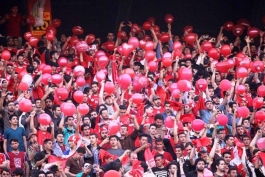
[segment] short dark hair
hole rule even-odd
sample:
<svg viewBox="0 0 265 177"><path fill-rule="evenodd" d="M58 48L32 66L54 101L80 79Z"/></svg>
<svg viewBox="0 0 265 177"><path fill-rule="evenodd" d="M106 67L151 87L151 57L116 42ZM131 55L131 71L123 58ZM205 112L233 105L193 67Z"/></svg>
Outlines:
<svg viewBox="0 0 265 177"><path fill-rule="evenodd" d="M15 169L12 173L12 175L18 175L23 176L24 174L24 173L23 169L19 168L15 168Z"/></svg>
<svg viewBox="0 0 265 177"><path fill-rule="evenodd" d="M237 171L237 170L234 166L230 166L228 172L229 175L231 172L232 171Z"/></svg>
<svg viewBox="0 0 265 177"><path fill-rule="evenodd" d="M163 142L163 139L159 137L160 138L156 138L155 141L155 143L159 142Z"/></svg>
<svg viewBox="0 0 265 177"><path fill-rule="evenodd" d="M203 161L206 166L206 161L202 158L200 157L195 160L195 165L196 167L198 163L202 161L202 163Z"/></svg>
<svg viewBox="0 0 265 177"><path fill-rule="evenodd" d="M110 136L109 137L109 141L111 138L115 138L118 142L118 136L116 135L112 135Z"/></svg>
<svg viewBox="0 0 265 177"><path fill-rule="evenodd" d="M152 123L151 125L150 123L149 130L153 125L156 129L157 127L157 125L155 123Z"/></svg>
<svg viewBox="0 0 265 177"><path fill-rule="evenodd" d="M122 167L122 163L119 161L114 161L112 165L112 169L116 171L119 171Z"/></svg>
<svg viewBox="0 0 265 177"><path fill-rule="evenodd" d="M170 162L168 165L168 169L172 168L170 167L174 165L176 166L178 165L174 162Z"/></svg>
<svg viewBox="0 0 265 177"><path fill-rule="evenodd" d="M147 133L143 133L139 135L140 140L143 136L144 137L149 138L150 135L146 134Z"/></svg>
<svg viewBox="0 0 265 177"><path fill-rule="evenodd" d="M85 154L86 152L85 148L83 147L78 147L76 151L78 153L80 153Z"/></svg>
<svg viewBox="0 0 265 177"><path fill-rule="evenodd" d="M159 157L162 157L160 158L164 159L164 156L162 154L158 153L154 156L154 160L155 159Z"/></svg>
<svg viewBox="0 0 265 177"><path fill-rule="evenodd" d="M10 170L8 168L4 167L3 166L1 174L4 172L6 172L10 173Z"/></svg>
<svg viewBox="0 0 265 177"><path fill-rule="evenodd" d="M46 173L46 177L48 174L53 174L54 177L54 172L52 171L47 171Z"/></svg>
<svg viewBox="0 0 265 177"><path fill-rule="evenodd" d="M93 85L97 85L98 87L98 82L94 81L91 83L91 87Z"/></svg>
<svg viewBox="0 0 265 177"><path fill-rule="evenodd" d="M103 110L104 111L108 111L108 109L104 108L100 110L99 114L102 115Z"/></svg>
<svg viewBox="0 0 265 177"><path fill-rule="evenodd" d="M229 151L224 151L226 152L223 152L222 156L223 158L226 154L231 155L231 152Z"/></svg>
<svg viewBox="0 0 265 177"><path fill-rule="evenodd" d="M94 137L98 138L98 135L96 133L92 133L88 136L96 136Z"/></svg>
<svg viewBox="0 0 265 177"><path fill-rule="evenodd" d="M85 127L89 127L90 128L89 124L83 124L81 127L81 131L83 131Z"/></svg>
<svg viewBox="0 0 265 177"><path fill-rule="evenodd" d="M14 138L13 137L10 141L10 145L12 142L16 142L19 143L18 139Z"/></svg>
<svg viewBox="0 0 265 177"><path fill-rule="evenodd" d="M221 161L225 161L224 160L223 158L218 158L215 162L216 165L219 166Z"/></svg>
<svg viewBox="0 0 265 177"><path fill-rule="evenodd" d="M155 114L154 118L155 122L158 118L160 120L164 120L163 115L161 114Z"/></svg>
<svg viewBox="0 0 265 177"><path fill-rule="evenodd" d="M18 120L18 116L16 114L12 114L9 116L9 120L12 120L13 117L17 117Z"/></svg>
<svg viewBox="0 0 265 177"><path fill-rule="evenodd" d="M185 148L187 148L189 146L193 147L195 146L191 143L193 142L188 142L185 144Z"/></svg>
<svg viewBox="0 0 265 177"><path fill-rule="evenodd" d="M123 105L119 105L119 109L124 109L122 110L127 109L127 106Z"/></svg>
<svg viewBox="0 0 265 177"><path fill-rule="evenodd" d="M56 137L57 139L57 136L61 134L62 135L64 135L62 131L57 131L56 134L55 138Z"/></svg>
<svg viewBox="0 0 265 177"><path fill-rule="evenodd" d="M45 139L43 143L43 144L47 144L49 142L53 142L52 139Z"/></svg>
<svg viewBox="0 0 265 177"><path fill-rule="evenodd" d="M221 129L217 129L217 133L218 135L221 131L225 131L225 129L223 128L219 128Z"/></svg>
<svg viewBox="0 0 265 177"><path fill-rule="evenodd" d="M224 139L224 143L225 142L230 138L233 137L234 139L234 136L230 134L228 135L226 135Z"/></svg>
<svg viewBox="0 0 265 177"><path fill-rule="evenodd" d="M56 104L57 105L53 105L52 110L55 111L57 111L55 110L59 107L60 109L60 106Z"/></svg>
<svg viewBox="0 0 265 177"><path fill-rule="evenodd" d="M183 144L178 144L180 145L176 145L175 148L176 149L181 149L183 152L184 148Z"/></svg>

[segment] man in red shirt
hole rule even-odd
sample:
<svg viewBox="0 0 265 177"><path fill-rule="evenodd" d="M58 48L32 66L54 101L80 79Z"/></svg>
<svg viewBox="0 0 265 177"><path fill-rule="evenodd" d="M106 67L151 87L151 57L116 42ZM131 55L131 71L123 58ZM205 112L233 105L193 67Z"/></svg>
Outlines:
<svg viewBox="0 0 265 177"><path fill-rule="evenodd" d="M156 114L161 114L165 111L164 107L161 106L161 98L159 96L155 95L153 98L153 112L154 116Z"/></svg>
<svg viewBox="0 0 265 177"><path fill-rule="evenodd" d="M26 160L26 156L25 152L19 151L18 147L19 145L19 143L17 139L11 139L10 144L12 148L12 151L11 151L7 153L8 157L8 158L10 161L10 166L11 174L15 169L16 168L20 168L24 169L25 162Z"/></svg>
<svg viewBox="0 0 265 177"><path fill-rule="evenodd" d="M97 107L99 103L99 99L98 90L99 89L98 84L97 82L92 82L91 87L92 87L91 91L92 89L92 94L90 96L89 103L96 111L96 107Z"/></svg>

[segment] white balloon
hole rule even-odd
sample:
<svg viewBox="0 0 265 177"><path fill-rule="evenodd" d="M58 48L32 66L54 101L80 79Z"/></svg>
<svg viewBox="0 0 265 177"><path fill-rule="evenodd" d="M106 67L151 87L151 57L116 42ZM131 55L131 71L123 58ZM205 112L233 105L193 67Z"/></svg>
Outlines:
<svg viewBox="0 0 265 177"><path fill-rule="evenodd" d="M32 83L33 81L33 80L32 76L28 74L25 74L22 78L21 82L27 83L29 87Z"/></svg>

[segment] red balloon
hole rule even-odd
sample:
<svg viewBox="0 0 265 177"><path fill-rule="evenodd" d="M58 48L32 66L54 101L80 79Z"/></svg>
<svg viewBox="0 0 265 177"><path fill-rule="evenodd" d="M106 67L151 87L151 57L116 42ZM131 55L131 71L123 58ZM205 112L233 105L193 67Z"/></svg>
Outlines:
<svg viewBox="0 0 265 177"><path fill-rule="evenodd" d="M30 25L34 25L35 23L35 19L33 15L28 15L26 19L27 23Z"/></svg>
<svg viewBox="0 0 265 177"><path fill-rule="evenodd" d="M178 57L179 58L183 57L182 56L182 51L180 50L175 50L174 53L174 58Z"/></svg>
<svg viewBox="0 0 265 177"><path fill-rule="evenodd" d="M33 47L36 46L37 46L37 44L39 40L35 37L30 37L29 42L28 40L29 45Z"/></svg>
<svg viewBox="0 0 265 177"><path fill-rule="evenodd" d="M84 78L82 77L78 77L76 80L76 82L77 86L82 87L86 84L86 82Z"/></svg>
<svg viewBox="0 0 265 177"><path fill-rule="evenodd" d="M58 90L57 88L55 92L56 94L60 100L64 100L68 98L69 94L68 90L65 88L58 88Z"/></svg>
<svg viewBox="0 0 265 177"><path fill-rule="evenodd" d="M146 42L145 40L140 40L139 43L139 47L143 49L145 48Z"/></svg>
<svg viewBox="0 0 265 177"><path fill-rule="evenodd" d="M224 61L222 62L220 62L216 64L216 69L221 72L223 73L227 73L230 68L230 64L228 62Z"/></svg>
<svg viewBox="0 0 265 177"><path fill-rule="evenodd" d="M109 41L105 43L105 47L107 51L114 51L115 47L115 46L114 42L110 41Z"/></svg>
<svg viewBox="0 0 265 177"><path fill-rule="evenodd" d="M265 95L265 86L263 85L262 85L258 87L257 92L260 97L264 97Z"/></svg>
<svg viewBox="0 0 265 177"><path fill-rule="evenodd" d="M129 74L123 74L119 76L119 81L118 82L122 89L126 89L130 86L131 82L131 78Z"/></svg>
<svg viewBox="0 0 265 177"><path fill-rule="evenodd" d="M74 46L79 42L79 40L77 36L72 36L70 40L70 44Z"/></svg>
<svg viewBox="0 0 265 177"><path fill-rule="evenodd" d="M228 59L227 61L229 64L229 68L233 68L235 66L235 62L231 59Z"/></svg>
<svg viewBox="0 0 265 177"><path fill-rule="evenodd" d="M43 74L42 75L41 81L44 85L48 85L49 82L48 82L51 78L51 74L47 73Z"/></svg>
<svg viewBox="0 0 265 177"><path fill-rule="evenodd" d="M126 68L123 72L123 73L128 74L132 77L130 78L134 78L135 74L136 73L132 70L134 69L128 68Z"/></svg>
<svg viewBox="0 0 265 177"><path fill-rule="evenodd" d="M53 33L47 33L46 36L48 41L53 41L55 36L54 35Z"/></svg>
<svg viewBox="0 0 265 177"><path fill-rule="evenodd" d="M109 94L113 94L115 90L115 85L111 82L106 82L104 86L104 91Z"/></svg>
<svg viewBox="0 0 265 177"><path fill-rule="evenodd" d="M19 104L19 109L23 112L30 112L32 109L32 102L31 101L27 99L24 99L20 101Z"/></svg>
<svg viewBox="0 0 265 177"><path fill-rule="evenodd" d="M83 103L84 97L84 95L82 91L78 90L79 91L75 91L73 95L74 100L78 103L81 104L79 103Z"/></svg>
<svg viewBox="0 0 265 177"><path fill-rule="evenodd" d="M203 42L201 46L201 50L204 51L208 52L209 50L213 48L212 43L207 41L208 42Z"/></svg>
<svg viewBox="0 0 265 177"><path fill-rule="evenodd" d="M39 115L38 118L38 122L42 125L50 125L52 121L51 117L47 114L45 113L43 113Z"/></svg>
<svg viewBox="0 0 265 177"><path fill-rule="evenodd" d="M237 57L241 58L245 58L246 57L245 54L244 54L241 52L240 52L236 54L236 58L239 58Z"/></svg>
<svg viewBox="0 0 265 177"><path fill-rule="evenodd" d="M100 71L96 73L96 80L97 78L98 82L102 82L100 81L105 80L106 76L106 74L102 71Z"/></svg>
<svg viewBox="0 0 265 177"><path fill-rule="evenodd" d="M192 121L191 126L192 129L197 132L202 130L204 127L205 123L200 119L196 119Z"/></svg>
<svg viewBox="0 0 265 177"><path fill-rule="evenodd" d="M145 45L144 50L149 51L153 51L154 49L154 43L151 41L147 41Z"/></svg>
<svg viewBox="0 0 265 177"><path fill-rule="evenodd" d="M119 121L115 120L113 120L109 123L108 128L108 134L110 135L114 135L118 133L120 129L121 126Z"/></svg>
<svg viewBox="0 0 265 177"><path fill-rule="evenodd" d="M188 33L184 38L185 42L191 45L193 45L196 40L197 35L194 33Z"/></svg>
<svg viewBox="0 0 265 177"><path fill-rule="evenodd" d="M196 87L199 91L203 92L207 89L208 85L207 81L204 79L199 79L196 83Z"/></svg>
<svg viewBox="0 0 265 177"><path fill-rule="evenodd" d="M51 76L51 79L52 83L57 84L58 84L62 83L63 79L61 75L59 74L55 74Z"/></svg>
<svg viewBox="0 0 265 177"><path fill-rule="evenodd" d="M172 91L172 95L175 99L180 98L180 91L177 89L176 89Z"/></svg>
<svg viewBox="0 0 265 177"><path fill-rule="evenodd" d="M261 111L257 111L255 114L255 119L260 122L264 122L265 118L265 112Z"/></svg>
<svg viewBox="0 0 265 177"><path fill-rule="evenodd" d="M175 123L173 119L171 119L175 117L171 116L168 116L164 121L164 125L168 128L173 128L174 127L174 123Z"/></svg>
<svg viewBox="0 0 265 177"><path fill-rule="evenodd" d="M84 41L79 41L76 45L76 50L81 53L85 53L89 48L88 44Z"/></svg>
<svg viewBox="0 0 265 177"><path fill-rule="evenodd" d="M150 61L148 64L149 70L153 72L157 71L158 67L158 65L156 61Z"/></svg>
<svg viewBox="0 0 265 177"><path fill-rule="evenodd" d="M95 39L95 35L93 34L89 34L88 33L86 42L89 44L93 43Z"/></svg>
<svg viewBox="0 0 265 177"><path fill-rule="evenodd" d="M54 33L52 34L56 35L57 31L55 27L51 25L47 27L46 30L46 34L50 33Z"/></svg>
<svg viewBox="0 0 265 177"><path fill-rule="evenodd" d="M178 89L177 83L174 83L170 84L169 88L170 92L173 92L173 90Z"/></svg>
<svg viewBox="0 0 265 177"><path fill-rule="evenodd" d="M123 53L122 46L118 46L117 49L119 54L122 55L123 55Z"/></svg>
<svg viewBox="0 0 265 177"><path fill-rule="evenodd" d="M160 32L160 27L158 25L154 25L153 27L155 32Z"/></svg>
<svg viewBox="0 0 265 177"><path fill-rule="evenodd" d="M220 58L220 54L218 50L216 48L212 48L208 51L208 55L211 59L212 58L216 60Z"/></svg>
<svg viewBox="0 0 265 177"><path fill-rule="evenodd" d="M237 110L237 117L242 118L240 117L244 118L248 117L250 112L248 108L244 106L245 107L238 107Z"/></svg>
<svg viewBox="0 0 265 177"><path fill-rule="evenodd" d="M246 89L244 85L241 85L237 86L236 90L237 94L244 94L246 91Z"/></svg>
<svg viewBox="0 0 265 177"><path fill-rule="evenodd" d="M133 83L133 89L136 93L137 92L141 91L142 87L140 83L138 81L134 80Z"/></svg>
<svg viewBox="0 0 265 177"><path fill-rule="evenodd" d="M9 51L8 50L4 50L1 54L1 58L5 60L9 60L11 57L11 55Z"/></svg>
<svg viewBox="0 0 265 177"><path fill-rule="evenodd" d="M228 21L224 23L223 28L227 31L231 31L233 29L234 23L230 21Z"/></svg>
<svg viewBox="0 0 265 177"><path fill-rule="evenodd" d="M232 31L234 35L239 37L240 36L243 34L243 27L239 25L235 25L235 27L234 25Z"/></svg>
<svg viewBox="0 0 265 177"><path fill-rule="evenodd" d="M142 88L143 88L147 87L149 82L147 78L148 77L142 76L141 76L138 81L140 84Z"/></svg>
<svg viewBox="0 0 265 177"><path fill-rule="evenodd" d="M149 62L153 60L154 60L155 56L155 52L153 51L146 51L145 54L145 59Z"/></svg>
<svg viewBox="0 0 265 177"><path fill-rule="evenodd" d="M50 65L45 65L42 70L42 73L46 73L51 74L52 73L52 69Z"/></svg>
<svg viewBox="0 0 265 177"><path fill-rule="evenodd" d="M167 67L171 66L172 62L172 58L163 58L162 60L163 66Z"/></svg>
<svg viewBox="0 0 265 177"><path fill-rule="evenodd" d="M183 68L181 71L179 76L181 80L191 80L192 78L192 73L191 69L187 68Z"/></svg>
<svg viewBox="0 0 265 177"><path fill-rule="evenodd" d="M32 37L32 33L30 32L26 32L25 34L24 32L24 37L26 41L29 41L30 37Z"/></svg>
<svg viewBox="0 0 265 177"><path fill-rule="evenodd" d="M177 83L177 88L182 92L186 91L187 89L187 82L184 80L179 80Z"/></svg>
<svg viewBox="0 0 265 177"><path fill-rule="evenodd" d="M131 55L130 54L133 50L133 46L131 44L123 43L122 45L122 49L123 55L127 57L127 56Z"/></svg>
<svg viewBox="0 0 265 177"><path fill-rule="evenodd" d="M122 39L126 39L127 36L125 32L123 31L118 31L118 35L117 33L118 38Z"/></svg>
<svg viewBox="0 0 265 177"><path fill-rule="evenodd" d="M260 35L260 30L258 28L254 27L250 27L247 32L247 35L252 38L254 38Z"/></svg>
<svg viewBox="0 0 265 177"><path fill-rule="evenodd" d="M220 50L220 53L225 57L231 54L231 49L229 45L226 44L222 46Z"/></svg>
<svg viewBox="0 0 265 177"><path fill-rule="evenodd" d="M70 103L66 102L65 104L64 102L63 109L61 111L63 112L65 116L73 116L76 112L76 108L74 104L72 103Z"/></svg>
<svg viewBox="0 0 265 177"><path fill-rule="evenodd" d="M143 94L137 93L136 93L132 95L132 102L138 105L142 103L144 99L142 95Z"/></svg>
<svg viewBox="0 0 265 177"><path fill-rule="evenodd" d="M79 106L77 108L78 112L82 115L86 115L89 111L89 106L85 103L81 103L83 104L79 104Z"/></svg>
<svg viewBox="0 0 265 177"><path fill-rule="evenodd" d="M151 28L151 23L149 22L144 22L143 25L144 30L150 30Z"/></svg>
<svg viewBox="0 0 265 177"><path fill-rule="evenodd" d="M170 35L167 33L161 33L159 40L163 43L165 43L169 41L170 39Z"/></svg>
<svg viewBox="0 0 265 177"><path fill-rule="evenodd" d="M21 82L19 85L19 89L23 91L24 91L28 90L28 86L29 87L27 83Z"/></svg>
<svg viewBox="0 0 265 177"><path fill-rule="evenodd" d="M257 109L261 108L263 106L264 102L263 98L261 97L255 97L253 100L253 107Z"/></svg>
<svg viewBox="0 0 265 177"><path fill-rule="evenodd" d="M55 19L52 21L52 25L57 28L61 25L61 20L59 19Z"/></svg>
<svg viewBox="0 0 265 177"><path fill-rule="evenodd" d="M165 21L168 25L169 24L173 23L174 19L173 15L169 14L168 13L165 17Z"/></svg>
<svg viewBox="0 0 265 177"><path fill-rule="evenodd" d="M173 43L173 47L174 51L178 50L182 50L182 46L181 42L177 41Z"/></svg>
<svg viewBox="0 0 265 177"><path fill-rule="evenodd" d="M218 125L225 126L226 126L228 122L228 117L227 116L223 114L219 114L216 119L216 121L220 124Z"/></svg>
<svg viewBox="0 0 265 177"><path fill-rule="evenodd" d="M231 87L231 82L229 80L225 79L220 82L220 86L219 86L222 91L226 91L230 89Z"/></svg>
<svg viewBox="0 0 265 177"><path fill-rule="evenodd" d="M250 66L250 62L251 63L250 59L246 57L247 58L245 58L240 62L240 66L246 68L247 70Z"/></svg>
<svg viewBox="0 0 265 177"><path fill-rule="evenodd" d="M75 76L83 76L85 72L85 68L83 66L79 65L77 67L76 65L73 71Z"/></svg>
<svg viewBox="0 0 265 177"><path fill-rule="evenodd" d="M244 78L248 76L248 72L246 68L242 67L241 67L237 69L236 73L238 78Z"/></svg>
<svg viewBox="0 0 265 177"><path fill-rule="evenodd" d="M64 67L67 66L68 62L66 58L64 57L60 57L58 60L58 64L60 67Z"/></svg>
<svg viewBox="0 0 265 177"><path fill-rule="evenodd" d="M131 37L128 42L128 44L132 45L135 50L138 46L139 48L139 40L135 37Z"/></svg>
<svg viewBox="0 0 265 177"><path fill-rule="evenodd" d="M99 60L100 56L106 56L105 52L101 50L97 50L99 51L96 51L94 56L96 57L94 58L98 58Z"/></svg>
<svg viewBox="0 0 265 177"><path fill-rule="evenodd" d="M82 27L78 26L76 26L72 28L72 31L74 35L82 35L84 31Z"/></svg>
<svg viewBox="0 0 265 177"><path fill-rule="evenodd" d="M185 32L188 33L192 33L193 31L193 27L191 26L185 26L183 30L184 32L185 34Z"/></svg>
<svg viewBox="0 0 265 177"><path fill-rule="evenodd" d="M257 142L257 146L259 149L260 150L264 152L265 148L265 138L259 138Z"/></svg>
<svg viewBox="0 0 265 177"><path fill-rule="evenodd" d="M241 19L239 19L237 23L237 24L242 26L246 28L250 27L250 24L248 20L243 18Z"/></svg>
<svg viewBox="0 0 265 177"><path fill-rule="evenodd" d="M253 63L253 67L255 71L256 72L260 72L264 69L264 65L262 61L256 61Z"/></svg>

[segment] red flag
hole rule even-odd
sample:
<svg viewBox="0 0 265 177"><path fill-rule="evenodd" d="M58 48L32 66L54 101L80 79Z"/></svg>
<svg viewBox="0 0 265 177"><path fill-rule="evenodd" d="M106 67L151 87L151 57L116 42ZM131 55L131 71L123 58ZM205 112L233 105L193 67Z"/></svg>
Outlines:
<svg viewBox="0 0 265 177"><path fill-rule="evenodd" d="M141 161L135 160L133 160L132 163L132 168L129 172L129 174L133 177L142 177L144 172L144 170L141 166L140 163L141 165Z"/></svg>
<svg viewBox="0 0 265 177"><path fill-rule="evenodd" d="M146 162L151 168L156 166L155 163L155 161L151 151L150 148L146 148L148 149L145 149L144 155Z"/></svg>
<svg viewBox="0 0 265 177"><path fill-rule="evenodd" d="M168 101L170 102L170 106L175 110L178 111L182 109L183 104L178 102L172 101Z"/></svg>
<svg viewBox="0 0 265 177"><path fill-rule="evenodd" d="M50 163L57 162L61 162L61 166L64 170L65 169L66 163L67 160L73 156L71 156L69 157L64 159L57 157L53 155L50 155L48 159L49 164Z"/></svg>
<svg viewBox="0 0 265 177"><path fill-rule="evenodd" d="M129 114L124 114L124 115L120 117L120 121L122 124L129 125L130 123L130 121L129 116L130 118Z"/></svg>
<svg viewBox="0 0 265 177"><path fill-rule="evenodd" d="M161 103L163 106L166 98L166 91L160 86L158 86L156 92L156 93L161 99Z"/></svg>
<svg viewBox="0 0 265 177"><path fill-rule="evenodd" d="M260 151L258 155L260 158L263 164L264 167L265 165L265 152Z"/></svg>
<svg viewBox="0 0 265 177"><path fill-rule="evenodd" d="M101 165L105 165L106 163L106 161L104 160L111 158L113 158L113 160L116 160L118 157L112 154L111 154L108 152L102 149L101 149L99 153L99 159L102 161ZM121 159L121 163L124 165L128 163L129 161L129 156L125 156L125 157Z"/></svg>
<svg viewBox="0 0 265 177"><path fill-rule="evenodd" d="M111 62L112 66L112 77L113 83L116 83L117 79L117 73L118 75L117 70L116 58L114 56L110 56L112 57L108 57L110 58L112 63Z"/></svg>

